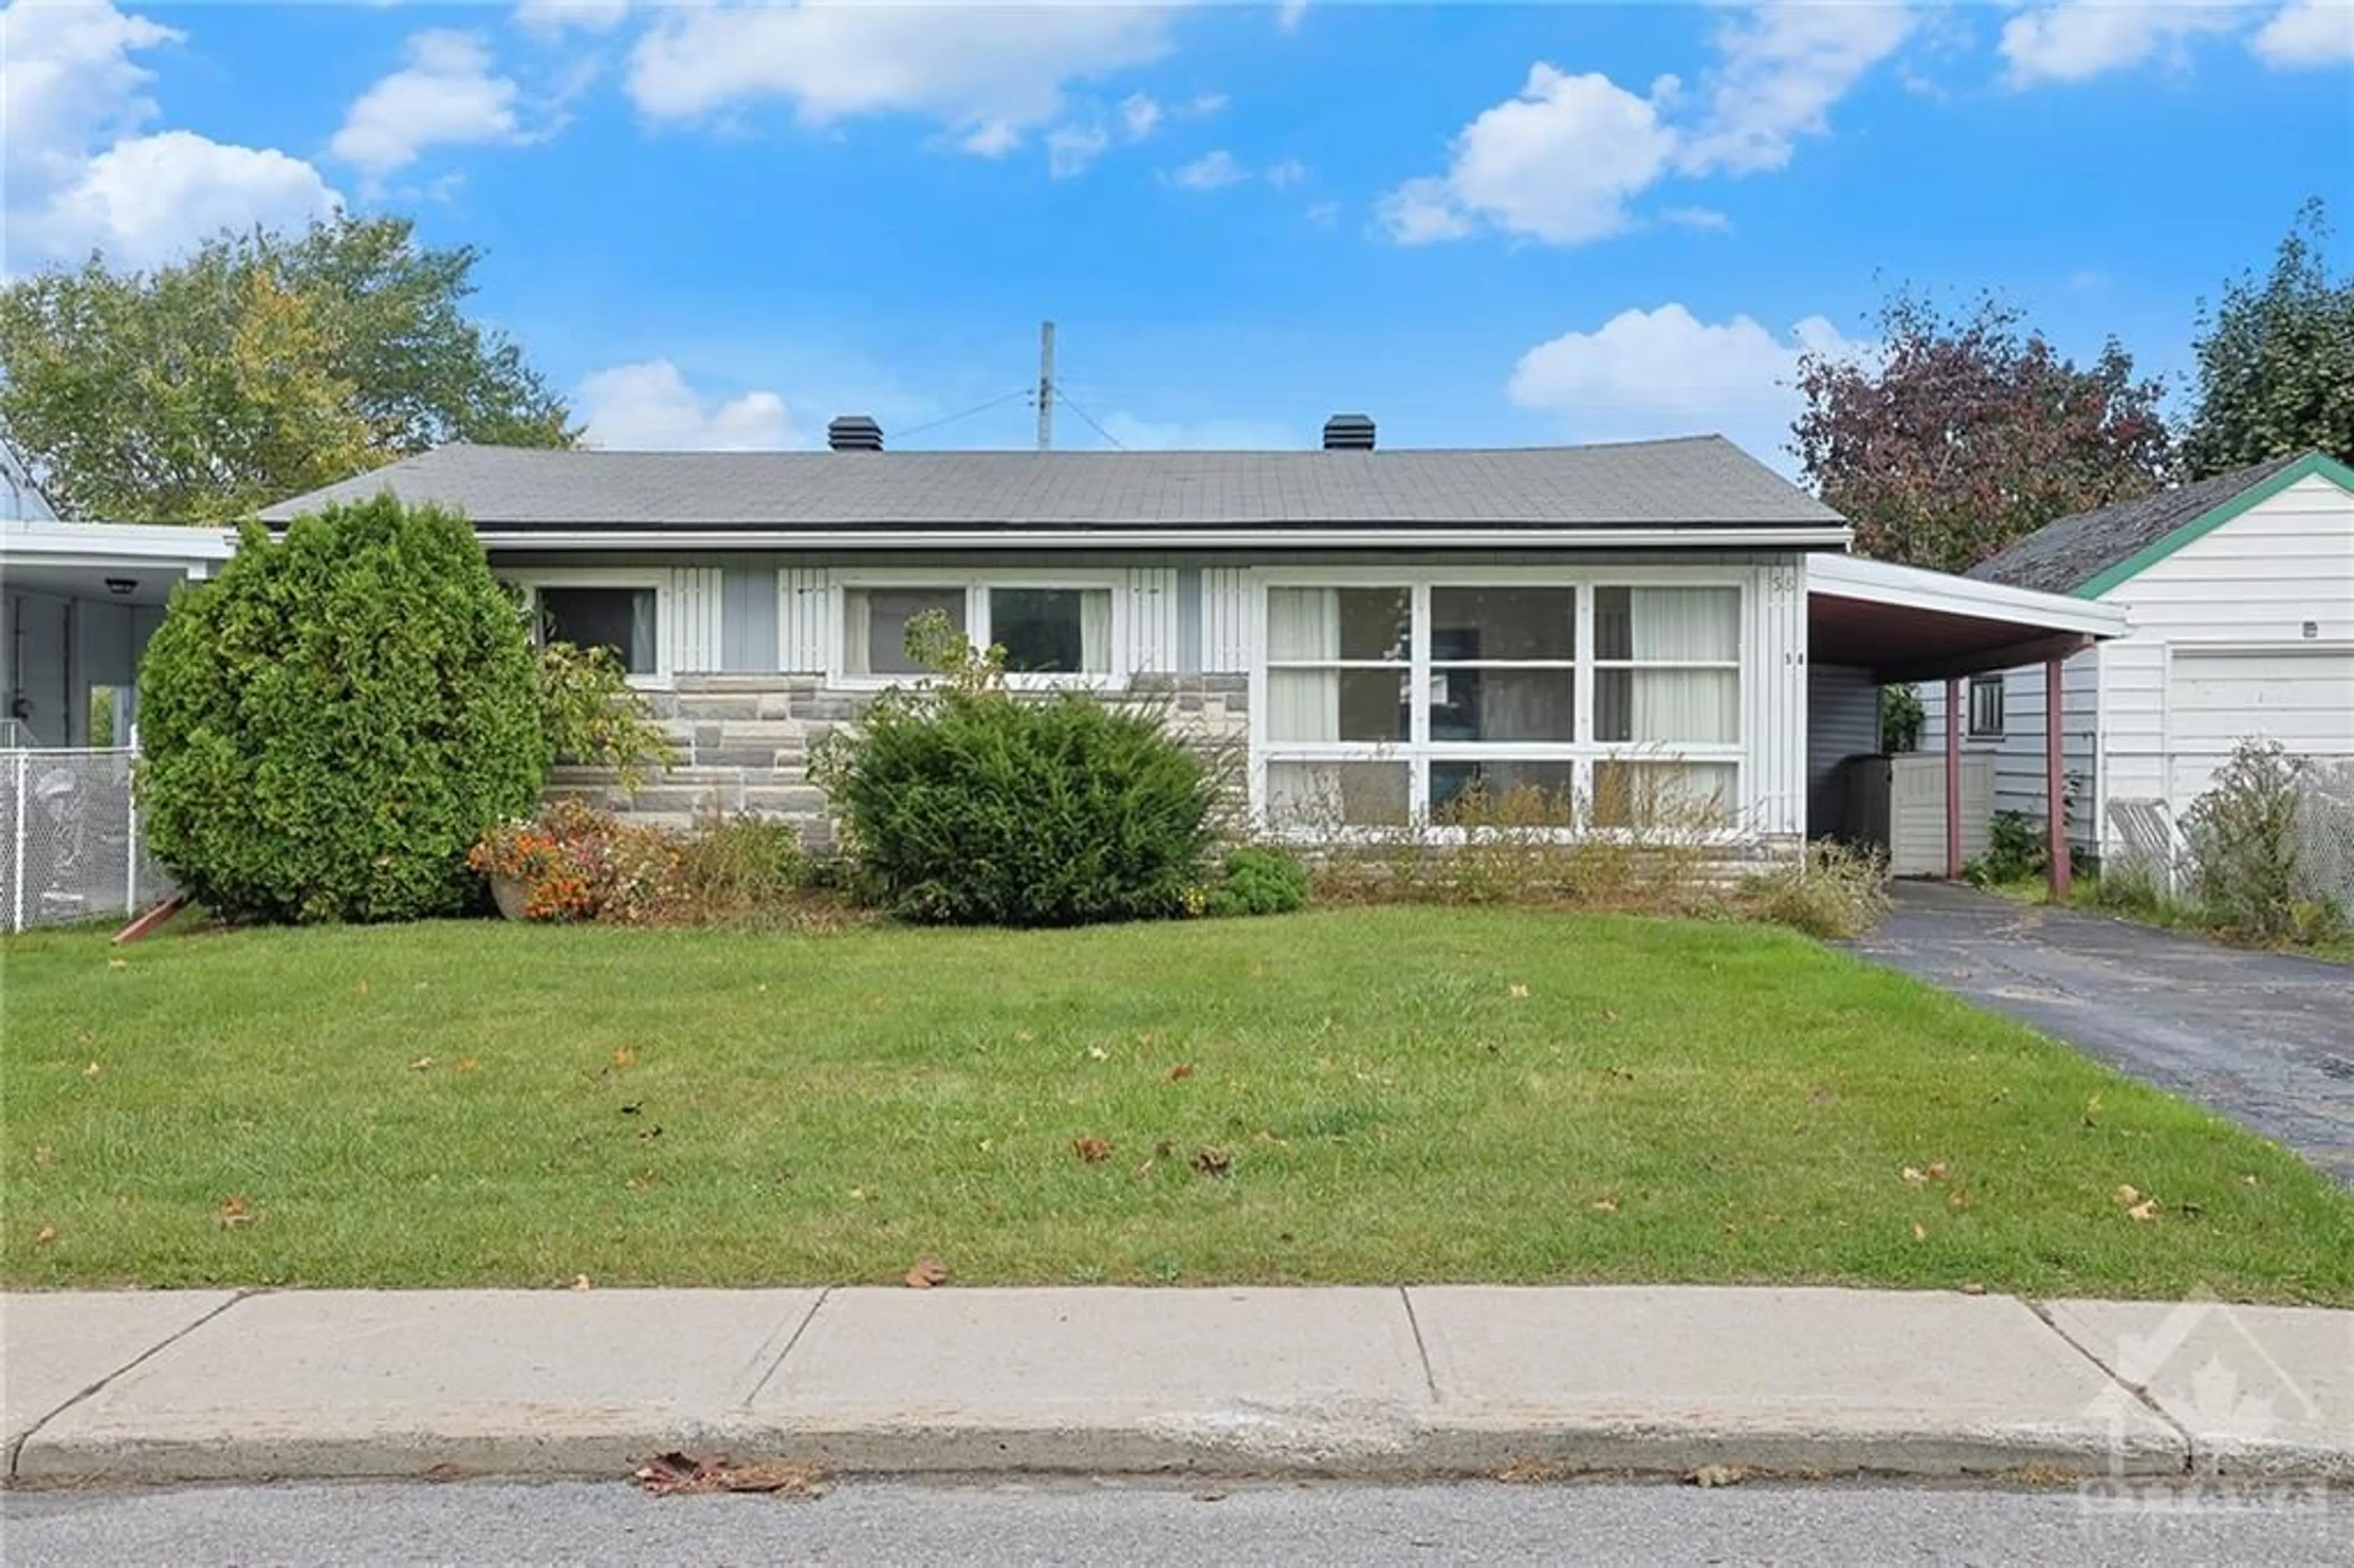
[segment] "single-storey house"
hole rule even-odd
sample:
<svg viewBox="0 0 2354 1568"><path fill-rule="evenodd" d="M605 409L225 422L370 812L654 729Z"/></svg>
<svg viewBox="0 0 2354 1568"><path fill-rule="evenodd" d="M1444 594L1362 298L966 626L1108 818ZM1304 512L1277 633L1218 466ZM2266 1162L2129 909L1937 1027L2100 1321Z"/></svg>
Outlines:
<svg viewBox="0 0 2354 1568"><path fill-rule="evenodd" d="M2058 716L2074 798L2067 832L2078 853L2095 856L2169 850L2185 814L2242 738L2265 737L2300 757L2354 765L2354 470L2317 451L2280 458L2055 522L1971 569L1969 578L2123 608L2132 630L2064 661ZM2045 681L2041 670L2016 669L1972 676L1949 711L1942 686L1925 691L1925 747L1939 742L1950 710L1957 715L1962 752L1990 755L1994 770L1993 809L2044 819Z"/></svg>
<svg viewBox="0 0 2354 1568"><path fill-rule="evenodd" d="M500 576L529 597L549 635L614 648L679 736L684 766L631 796L576 775L567 786L608 790L613 805L679 820L706 805L818 817L823 803L805 775L811 741L909 671L903 636L912 616L939 609L979 642L1002 643L1015 683L1163 698L1187 730L1243 749L1249 810L1268 832L1304 835L1428 821L1475 785L1492 794L1532 786L1564 804L1563 828L1612 829L1620 801L1678 800L1712 817L1727 847L1761 856L1794 852L1847 756L1874 749L1881 683L1970 673L2069 653L2126 627L2110 606L1850 558L1844 520L1721 437L1517 450L1377 450L1371 419L1336 416L1320 450L1225 452L886 451L872 419L836 419L824 452L651 453L448 447L270 507L268 522L383 492L464 512Z"/></svg>

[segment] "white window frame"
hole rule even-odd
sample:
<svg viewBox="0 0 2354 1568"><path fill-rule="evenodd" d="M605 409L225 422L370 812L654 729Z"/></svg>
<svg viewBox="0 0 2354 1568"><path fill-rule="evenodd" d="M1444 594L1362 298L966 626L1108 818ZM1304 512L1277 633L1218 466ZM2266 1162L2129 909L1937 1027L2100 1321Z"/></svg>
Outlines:
<svg viewBox="0 0 2354 1568"><path fill-rule="evenodd" d="M1127 572L1119 568L1002 568L978 572L950 568L850 568L834 572L830 588L832 634L827 654L827 684L849 690L878 690L923 678L914 673L856 673L847 670L850 625L846 597L853 590L877 588L928 588L965 593L965 633L978 649L991 644L989 594L1003 588L1108 592L1110 596L1109 668L1104 672L1008 673L1007 686L1021 690L1072 690L1107 693L1125 689L1131 673L1124 667L1129 635Z"/></svg>
<svg viewBox="0 0 2354 1568"><path fill-rule="evenodd" d="M1699 565L1691 567L1312 567L1254 568L1249 574L1252 617L1249 703L1248 809L1260 830L1298 842L1339 842L1376 837L1386 829L1278 828L1269 822L1267 770L1270 761L1401 761L1408 767L1408 820L1435 842L1458 842L1469 830L1433 827L1429 816L1429 762L1448 760L1566 761L1573 764L1577 797L1591 801L1596 762L1609 759L1732 765L1726 823L1706 835L1712 842L1736 842L1751 835L1744 823L1752 814L1748 794L1755 773L1750 705L1758 673L1751 665L1758 589L1753 569ZM1575 588L1575 739L1567 742L1431 741L1427 702L1409 703L1409 736L1401 742L1279 742L1269 739L1268 590L1282 588L1404 588L1410 595L1410 658L1405 664L1344 660L1339 664L1397 668L1407 677L1409 692L1427 694L1431 674L1431 590L1436 588ZM1738 596L1737 660L1691 664L1690 668L1734 668L1739 686L1740 738L1731 743L1602 742L1596 738L1595 648L1596 589L1617 588L1731 588ZM1446 665L1544 666L1548 661L1439 661ZM1562 830L1560 837L1631 835L1629 831L1589 827ZM1612 660L1610 667L1674 667L1649 661ZM1284 667L1335 668L1333 661L1286 662Z"/></svg>
<svg viewBox="0 0 2354 1568"><path fill-rule="evenodd" d="M642 689L669 689L675 681L672 649L673 585L669 572L662 567L586 567L500 572L502 579L524 593L532 639L536 647L544 634L540 591L549 588L622 588L652 590L655 596L654 654L656 669L652 673L631 673L625 677L630 685Z"/></svg>
<svg viewBox="0 0 2354 1568"><path fill-rule="evenodd" d="M1973 675L1965 682L1965 738L1999 740L2005 737L2007 726L2007 678L2002 673L1990 675ZM1982 689L1992 691L1993 723L1982 726L1978 694Z"/></svg>

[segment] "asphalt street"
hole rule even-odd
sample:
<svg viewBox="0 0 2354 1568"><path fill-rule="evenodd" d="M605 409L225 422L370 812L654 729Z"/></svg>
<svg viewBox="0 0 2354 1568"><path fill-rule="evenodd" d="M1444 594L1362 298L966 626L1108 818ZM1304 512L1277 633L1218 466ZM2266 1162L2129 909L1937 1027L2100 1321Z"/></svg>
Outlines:
<svg viewBox="0 0 2354 1568"><path fill-rule="evenodd" d="M0 1554L12 1568L60 1564L767 1563L990 1564L1410 1563L1860 1563L2277 1564L2342 1563L2354 1531L2354 1493L2154 1490L2084 1495L2073 1485L2041 1489L1753 1483L1719 1487L1584 1482L1397 1487L1193 1482L1145 1484L1069 1481L954 1485L852 1481L812 1501L752 1495L652 1498L621 1483L301 1484L129 1491L17 1492L0 1497Z"/></svg>

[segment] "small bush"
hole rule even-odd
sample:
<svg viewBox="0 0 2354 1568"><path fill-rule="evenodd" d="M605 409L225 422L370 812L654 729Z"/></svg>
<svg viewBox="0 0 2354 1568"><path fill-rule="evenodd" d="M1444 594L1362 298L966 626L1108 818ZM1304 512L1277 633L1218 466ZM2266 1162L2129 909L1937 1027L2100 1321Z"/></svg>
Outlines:
<svg viewBox="0 0 2354 1568"><path fill-rule="evenodd" d="M539 681L543 727L551 754L557 759L614 769L625 788L635 789L653 768L668 768L677 762L676 749L642 694L630 685L618 654L607 648L583 649L565 641L548 641L539 651Z"/></svg>
<svg viewBox="0 0 2354 1568"><path fill-rule="evenodd" d="M822 743L811 772L828 791L863 894L896 916L924 922L1041 927L1174 916L1184 912L1210 839L1216 789L1202 761L1168 731L1158 711L1110 706L1075 693L1032 699L1007 691L995 651L976 652L936 613L911 623L907 642L942 678L882 694L856 730L838 731Z"/></svg>
<svg viewBox="0 0 2354 1568"><path fill-rule="evenodd" d="M1965 879L1978 886L1997 886L2025 881L2043 874L2051 862L2044 823L2021 812L2006 810L1995 812L1989 825L1988 848L1964 866Z"/></svg>
<svg viewBox="0 0 2354 1568"><path fill-rule="evenodd" d="M2243 740L2185 817L2193 895L2217 924L2254 941L2274 941L2291 938L2298 923L2297 829L2300 807L2296 764L2275 741Z"/></svg>
<svg viewBox="0 0 2354 1568"><path fill-rule="evenodd" d="M1793 928L1822 939L1851 938L1872 929L1889 908L1886 861L1876 852L1862 852L1833 842L1810 842L1800 860L1744 879L1738 891L1738 908L1748 917Z"/></svg>
<svg viewBox="0 0 2354 1568"><path fill-rule="evenodd" d="M1917 751L1925 720L1925 707L1911 686L1899 684L1880 688L1880 750L1892 754Z"/></svg>
<svg viewBox="0 0 2354 1568"><path fill-rule="evenodd" d="M1300 856L1281 847L1245 845L1229 850L1205 898L1205 913L1219 917L1262 916L1294 912L1305 906L1310 895L1310 876Z"/></svg>
<svg viewBox="0 0 2354 1568"><path fill-rule="evenodd" d="M462 517L429 507L406 509L389 495L295 520L279 542L252 524L217 579L180 588L142 664L142 805L155 853L192 897L228 918L292 921L408 919L465 912L481 897L465 855L485 829L534 809L548 759L533 654L524 625Z"/></svg>
<svg viewBox="0 0 2354 1568"><path fill-rule="evenodd" d="M731 815L712 814L698 821L694 831L676 843L673 880L665 894L666 915L673 920L705 923L762 918L789 910L813 880L811 865L796 825L744 812Z"/></svg>

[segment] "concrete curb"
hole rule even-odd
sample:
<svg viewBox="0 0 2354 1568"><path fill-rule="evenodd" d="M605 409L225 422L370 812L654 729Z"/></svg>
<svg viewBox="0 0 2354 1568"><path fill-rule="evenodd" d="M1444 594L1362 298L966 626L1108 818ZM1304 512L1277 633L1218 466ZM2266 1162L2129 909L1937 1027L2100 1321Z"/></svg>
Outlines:
<svg viewBox="0 0 2354 1568"><path fill-rule="evenodd" d="M2192 1304L2024 1303L2009 1298L1809 1289L1454 1287L1403 1289L267 1292L235 1298L33 1295L0 1298L0 1367L7 1392L11 1486L482 1476L618 1478L666 1449L804 1462L857 1474L1208 1475L1380 1479L1598 1473L1679 1475L1710 1465L1769 1475L2354 1480L2354 1314ZM2198 1404L2201 1372L2219 1357L2247 1378L2273 1378L2277 1418L2262 1430L2236 1430Z"/></svg>

